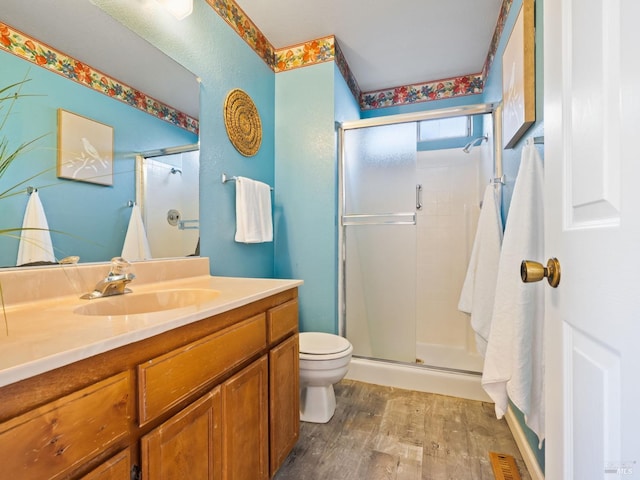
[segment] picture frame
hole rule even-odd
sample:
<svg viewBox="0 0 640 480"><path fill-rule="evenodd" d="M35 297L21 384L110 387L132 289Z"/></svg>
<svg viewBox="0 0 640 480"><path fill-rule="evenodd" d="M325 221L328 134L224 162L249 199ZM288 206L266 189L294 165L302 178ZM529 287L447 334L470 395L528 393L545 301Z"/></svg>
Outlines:
<svg viewBox="0 0 640 480"><path fill-rule="evenodd" d="M72 112L62 109L58 109L58 138L57 161L57 177L61 178L109 186L113 185L113 163L114 141L113 127Z"/></svg>
<svg viewBox="0 0 640 480"><path fill-rule="evenodd" d="M524 0L502 56L502 73L503 107L502 117L503 129L503 148L508 149L514 147L526 131L535 121L536 116L535 107L535 21L534 0Z"/></svg>

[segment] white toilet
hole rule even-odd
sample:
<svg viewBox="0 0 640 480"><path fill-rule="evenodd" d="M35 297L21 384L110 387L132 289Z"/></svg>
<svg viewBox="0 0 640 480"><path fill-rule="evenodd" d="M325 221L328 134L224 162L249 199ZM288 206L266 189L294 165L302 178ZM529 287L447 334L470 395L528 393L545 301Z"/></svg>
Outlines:
<svg viewBox="0 0 640 480"><path fill-rule="evenodd" d="M332 334L317 332L304 332L299 334L300 358L300 417L301 421L316 423L326 423L331 419L335 411L336 403L333 385L341 380L347 373L352 355L353 347L346 338Z"/></svg>

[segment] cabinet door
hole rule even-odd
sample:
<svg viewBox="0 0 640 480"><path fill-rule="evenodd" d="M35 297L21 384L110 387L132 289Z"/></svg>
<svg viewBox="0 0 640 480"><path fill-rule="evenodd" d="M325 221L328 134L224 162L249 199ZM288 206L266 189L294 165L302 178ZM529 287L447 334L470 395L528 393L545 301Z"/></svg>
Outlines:
<svg viewBox="0 0 640 480"><path fill-rule="evenodd" d="M268 388L267 357L265 355L232 377L222 385L222 404L223 412L222 416L223 434L223 480L265 480L269 479L268 456Z"/></svg>
<svg viewBox="0 0 640 480"><path fill-rule="evenodd" d="M273 476L294 446L299 436L299 350L298 333L271 350L269 354L270 415L270 475Z"/></svg>
<svg viewBox="0 0 640 480"><path fill-rule="evenodd" d="M54 479L70 477L77 470L107 449L123 443L127 440L131 415L130 378L126 371L54 401L0 424L0 451L2 456L0 462L0 476L5 475L9 478Z"/></svg>
<svg viewBox="0 0 640 480"><path fill-rule="evenodd" d="M141 443L142 475L143 480L169 480L178 479L201 480L217 480L221 478L221 460L220 415L221 411L220 396L220 388L218 387L186 408L142 438Z"/></svg>
<svg viewBox="0 0 640 480"><path fill-rule="evenodd" d="M131 480L130 463L130 455L129 448L119 453L105 462L97 468L85 476L80 480Z"/></svg>

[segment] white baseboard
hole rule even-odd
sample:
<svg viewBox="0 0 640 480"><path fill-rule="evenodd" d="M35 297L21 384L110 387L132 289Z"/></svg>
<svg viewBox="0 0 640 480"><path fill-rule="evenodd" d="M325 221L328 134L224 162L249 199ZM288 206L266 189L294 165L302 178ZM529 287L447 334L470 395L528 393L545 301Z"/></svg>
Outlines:
<svg viewBox="0 0 640 480"><path fill-rule="evenodd" d="M511 406L509 405L505 418L524 461L532 480L544 480L544 475L538 463L533 450L528 442L521 426L512 410Z"/></svg>

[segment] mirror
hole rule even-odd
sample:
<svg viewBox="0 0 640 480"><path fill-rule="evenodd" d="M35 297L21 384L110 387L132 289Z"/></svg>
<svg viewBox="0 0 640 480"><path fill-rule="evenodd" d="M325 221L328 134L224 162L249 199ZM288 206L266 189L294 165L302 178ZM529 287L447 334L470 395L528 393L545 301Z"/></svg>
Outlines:
<svg viewBox="0 0 640 480"><path fill-rule="evenodd" d="M121 253L134 201L142 202L136 189L136 156L140 153L198 144L199 84L196 76L88 1L9 0L4 2L0 18L0 88L25 81L19 88L20 96L9 109L10 101L0 103L0 122L8 115L0 133L0 139L7 138L11 152L21 144L36 139L0 177L0 230L21 227L29 195L27 186L36 187L49 225L56 259L78 255L81 262L106 261ZM58 109L113 128L113 183L107 186L88 181L77 181L59 178L56 171L58 153ZM0 234L0 266L15 266L19 239ZM73 18L73 29L68 25Z"/></svg>

